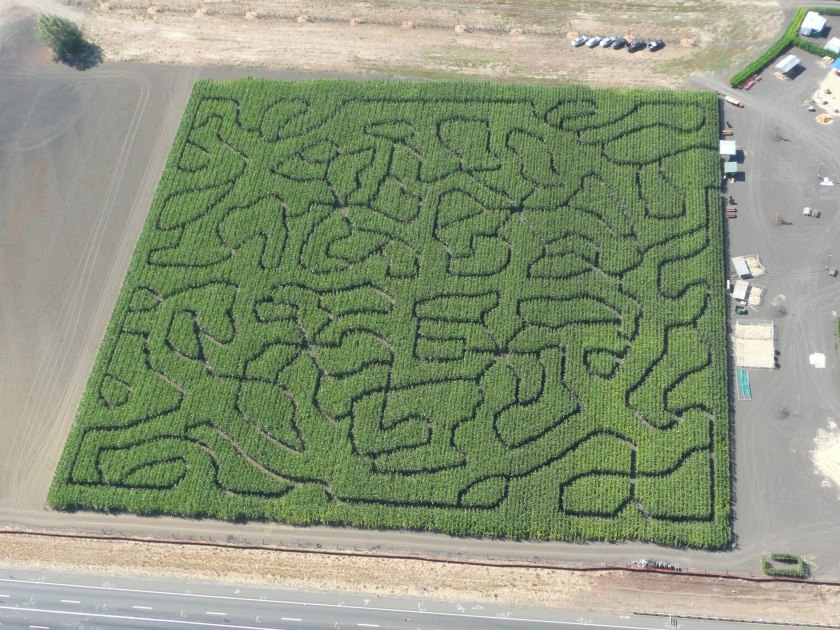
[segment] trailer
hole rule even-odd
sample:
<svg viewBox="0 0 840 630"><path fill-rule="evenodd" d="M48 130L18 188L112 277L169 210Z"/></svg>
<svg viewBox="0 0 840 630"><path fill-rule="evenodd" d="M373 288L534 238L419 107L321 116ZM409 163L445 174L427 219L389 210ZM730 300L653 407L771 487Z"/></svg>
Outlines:
<svg viewBox="0 0 840 630"><path fill-rule="evenodd" d="M731 96L728 95L724 97L725 101L737 107L742 108L744 107L743 103L737 99Z"/></svg>

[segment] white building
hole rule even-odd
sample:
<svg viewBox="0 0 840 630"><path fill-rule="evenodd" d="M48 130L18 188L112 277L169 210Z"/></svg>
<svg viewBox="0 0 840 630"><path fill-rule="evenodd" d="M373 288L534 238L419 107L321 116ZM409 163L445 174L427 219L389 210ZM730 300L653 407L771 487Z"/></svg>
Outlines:
<svg viewBox="0 0 840 630"><path fill-rule="evenodd" d="M726 158L734 156L737 154L737 145L736 141L730 140L719 140L719 153L721 158Z"/></svg>
<svg viewBox="0 0 840 630"><path fill-rule="evenodd" d="M797 66L800 64L800 59L796 56L790 53L776 64L775 69L783 74L787 74Z"/></svg>
<svg viewBox="0 0 840 630"><path fill-rule="evenodd" d="M833 37L826 43L824 47L832 52L836 54L840 54L840 38Z"/></svg>
<svg viewBox="0 0 840 630"><path fill-rule="evenodd" d="M805 36L817 36L822 32L826 25L826 18L813 11L809 11L806 15L800 27L799 34Z"/></svg>

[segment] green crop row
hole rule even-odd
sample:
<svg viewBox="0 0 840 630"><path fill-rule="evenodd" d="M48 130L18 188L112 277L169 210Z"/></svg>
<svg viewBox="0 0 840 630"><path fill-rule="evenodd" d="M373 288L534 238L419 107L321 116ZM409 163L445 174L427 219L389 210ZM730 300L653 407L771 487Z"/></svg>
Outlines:
<svg viewBox="0 0 840 630"><path fill-rule="evenodd" d="M781 37L755 60L731 77L729 82L732 87L739 87L749 78L767 68L777 57L786 52L792 47L797 47L814 54L821 56L837 57L837 54L799 36L799 29L807 13L813 11L828 15L840 15L840 7L805 7L796 9L794 16Z"/></svg>
<svg viewBox="0 0 840 630"><path fill-rule="evenodd" d="M808 578L810 574L809 566L803 557L787 553L774 553L761 555L761 567L762 571L765 575L779 577Z"/></svg>
<svg viewBox="0 0 840 630"><path fill-rule="evenodd" d="M451 84L318 82L288 83L252 80L227 83L198 82L189 102L50 491L50 504L61 509L125 510L136 513L431 530L463 535L578 540L630 538L716 549L730 542L729 430L717 104L715 94Z"/></svg>

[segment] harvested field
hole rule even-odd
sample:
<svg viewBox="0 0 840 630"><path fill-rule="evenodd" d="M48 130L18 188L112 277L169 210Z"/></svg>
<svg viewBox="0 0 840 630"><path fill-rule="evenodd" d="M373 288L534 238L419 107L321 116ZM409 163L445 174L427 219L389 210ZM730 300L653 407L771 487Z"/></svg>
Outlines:
<svg viewBox="0 0 840 630"><path fill-rule="evenodd" d="M384 74L413 78L471 77L510 81L579 82L594 86L688 87L691 74L744 64L769 45L783 21L779 5L773 2L745 0L697 0L679 3L667 0L638 3L586 2L579 0L545 3L516 0L505 2L424 3L411 1L358 3L347 0L332 3L267 0L246 3L235 1L196 4L185 0L165 0L151 4L144 2L105 2L92 10L86 26L93 39L103 46L107 57L114 60ZM667 47L655 54L628 55L625 51L570 49L569 40L578 33L666 39Z"/></svg>

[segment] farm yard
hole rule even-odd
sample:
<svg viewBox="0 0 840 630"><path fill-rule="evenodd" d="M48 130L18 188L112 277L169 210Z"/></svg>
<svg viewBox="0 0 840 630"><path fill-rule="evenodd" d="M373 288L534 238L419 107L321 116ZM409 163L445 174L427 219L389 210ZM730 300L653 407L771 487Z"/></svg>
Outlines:
<svg viewBox="0 0 840 630"><path fill-rule="evenodd" d="M229 83L198 82L190 100L49 496L52 506L194 516L434 530L457 534L577 540L632 538L704 548L724 547L730 536L727 397L719 181L717 157L718 111L714 94L448 84L317 82L292 83L246 80Z"/></svg>
<svg viewBox="0 0 840 630"><path fill-rule="evenodd" d="M246 69L110 61L83 74L49 63L49 54L32 39L30 13L17 8L0 14L0 321L5 333L0 362L0 414L5 439L0 443L0 523L6 528L328 550L427 556L458 562L461 560L535 562L557 565L627 566L642 557L685 568L756 575L761 571L760 556L777 551L804 556L817 580L840 577L837 409L840 408L840 384L836 351L839 282L825 273L825 264L836 265L838 241L837 187L818 186L816 173L840 180L840 164L836 160L837 125L820 126L806 106L827 69L821 69L821 59L802 53L801 70L794 80L780 80L769 69L748 93L727 88L730 76L780 35L783 28L778 5L734 4L753 13L749 47L731 40L742 36L718 30L709 38L698 37L696 49L679 47L669 31L633 28L634 33L665 36L669 46L654 56L583 49L577 54L545 57L546 44L573 53L561 32L559 44L546 37L505 35L505 55L513 48L534 63L575 64L575 72L552 74L592 85L699 85L702 89L735 95L745 106L742 110L721 102L721 127L739 148L738 177L724 192L735 197L736 218L722 228L722 249L715 264L722 270L732 256L758 254L768 273L756 281L764 293L763 303L745 306L746 315L729 314L728 326L731 334L737 319L774 321L777 369L750 369L751 400L731 400L731 544L725 554L682 546L663 547L636 533L622 544L550 542L542 538L508 540L500 537L453 536L435 532L468 533L467 526L505 525L485 503L434 508L335 499L333 513L279 514L304 483L327 498L328 484L290 478L289 469L278 472L293 487L278 500L252 501L258 507L272 505L262 516L237 520L182 518L177 513L229 515L251 500L246 492L235 493L211 478L210 494L220 497L209 512L199 505L138 517L120 506L146 488L146 496L171 494L172 487L143 487L144 476L177 480L178 458L129 473L114 466L117 458L103 448L103 480L65 491L105 498L95 510L46 508L50 485L195 79L227 80L251 76L295 81L341 76L334 72L323 74L270 70L269 67L324 68L329 59L329 70L353 70L346 58L315 42L341 28L354 51L366 44L389 60L388 76L440 77L454 72L513 80L546 80L523 66L483 65L477 56L459 58L469 45L479 48L495 36L422 27L406 30L370 25L357 29L350 22L332 27L326 22L289 23L281 27L269 20L232 20L230 47L220 48L212 30L228 22L211 16L165 14L140 18L128 11L100 9L86 24L110 31L102 42L109 53L139 53L138 59L171 60L168 54L198 63L248 62L248 49L264 40L252 35L259 28L282 34L281 58L294 60L278 65ZM78 540L0 534L4 566L61 566L99 573L160 573L208 580L251 580L358 592L415 593L420 597L460 598L464 579L442 580L438 564L431 565L423 588L391 575L418 574L413 564L392 558L368 570L345 556L329 559L329 568L315 568L310 556L263 550L248 559L241 550L207 560L206 551L192 544L136 547L101 540L95 551ZM825 623L838 609L832 595L810 584L796 585L812 602L793 612L792 600L779 584L755 585L747 596L736 599L724 583L706 588L688 576L640 576L622 571L577 587L593 610L606 604L619 613L641 607L653 610L720 611L727 601L736 616ZM673 521L651 513L641 497L639 482L646 479L636 457L647 443L632 435L624 442L632 454L626 476L620 464L606 474L604 487L620 505L620 486L627 478L633 495L616 517L580 513L573 502L586 494L567 489L576 481L551 475L563 465L546 454L547 465L518 475L511 457L504 501L527 484L529 475L541 475L556 487L552 504L554 522L593 523L612 533L629 528L628 510L649 510L644 522L672 538L687 531L702 533L708 523L681 521L677 533L669 527ZM519 582L488 568L481 575L494 576L508 587L491 587L476 600L522 602L528 597L542 598L546 606L571 607L559 589L524 576ZM438 47L428 75L390 55L395 39L366 40L391 28L398 36L400 52L424 53L418 42L458 38L458 48ZM597 355L585 367L584 380L606 388L607 381L621 377L630 354L613 361L600 373ZM197 311L193 332L178 339L194 340L206 356L220 347L216 322L205 325ZM253 238L224 232L223 248L240 257L250 247L262 251L259 225ZM194 372L207 392L228 395L229 363L222 372ZM728 69L712 75L689 76L683 72L687 64L700 67L696 53L708 62L719 54ZM127 390L116 379L102 379L112 407L99 416L109 423ZM571 26L579 32L621 33L592 14ZM382 518L376 527L335 527L315 523L352 524L351 512ZM600 324L616 331L629 349L641 343L641 337L624 338L620 314ZM387 527L386 518L421 512L439 522L419 521ZM218 453L196 440L188 457L207 462ZM371 448L356 457L372 471L377 460L389 460ZM717 282L720 270L709 273L711 295L730 299ZM476 468L455 470L450 478L466 486ZM201 30L198 39L172 29L175 16L181 26ZM241 119L251 134L262 140L254 116ZM579 139L591 130L559 128L537 119L546 128L575 133ZM825 370L809 364L810 353L827 357ZM291 567L282 574L267 567L279 557ZM742 33L743 18L725 14L732 29ZM470 361L481 351L502 364L504 354L479 349L471 352ZM623 411L644 414L651 409L627 402ZM514 514L508 524L519 528L532 522ZM348 205L346 219L357 228L359 214ZM802 215L802 207L821 208L820 218ZM319 338L310 350L323 354L328 346ZM574 377L564 356L564 386ZM472 421L464 421L450 434L458 437ZM386 427L382 432L413 425L411 420ZM392 292L403 279L385 277ZM597 575L577 571L550 572L576 576ZM222 51L224 59L211 59L206 51ZM341 311L337 320L363 316ZM451 515L454 530L439 525ZM716 451L711 458L715 475L719 471ZM697 593L706 592L706 604L699 606ZM182 227L167 226L165 239ZM603 595L596 604L590 594L596 589ZM631 296L625 282L618 297ZM313 51L311 57L300 54L302 45ZM718 188L719 172L716 164L713 190ZM405 365L384 364L393 373ZM431 353L408 359L430 361ZM596 98L603 105L611 100L605 94ZM291 457L301 453L280 445ZM56 4L56 11L79 12ZM131 412L130 397L120 407ZM534 521L538 526L547 518L544 513ZM194 270L184 269L184 284ZM652 253L640 248L642 261ZM611 72L603 60L615 60ZM348 75L357 81L372 75ZM349 417L335 420L349 427ZM459 321L453 327L478 325ZM536 102L546 103L547 97L533 97ZM367 56L355 60L364 67ZM706 18L701 10L692 19Z"/></svg>

